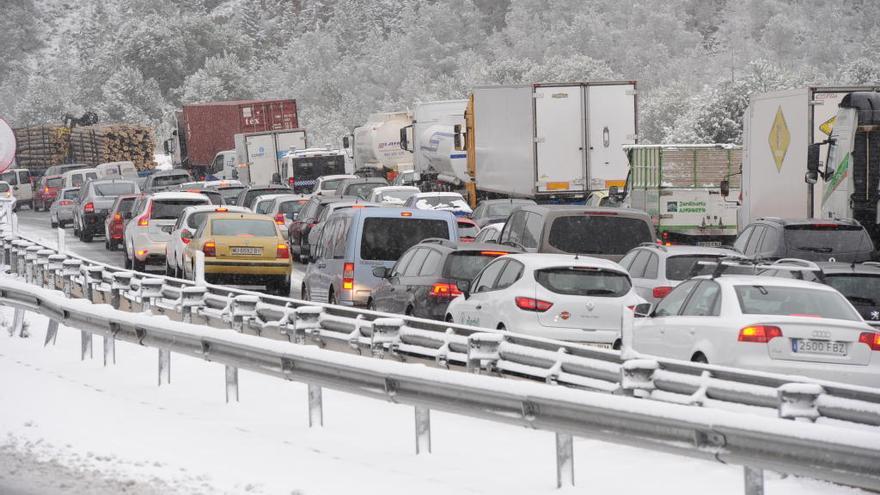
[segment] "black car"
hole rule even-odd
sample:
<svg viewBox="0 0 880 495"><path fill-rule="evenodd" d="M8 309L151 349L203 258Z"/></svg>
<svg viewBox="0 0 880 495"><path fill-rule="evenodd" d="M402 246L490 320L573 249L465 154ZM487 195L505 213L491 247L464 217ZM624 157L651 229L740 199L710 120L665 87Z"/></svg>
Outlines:
<svg viewBox="0 0 880 495"><path fill-rule="evenodd" d="M461 243L443 239L428 239L414 246L405 252L391 269L380 267L374 268L374 274L384 279L381 284L374 289L368 302L368 307L373 310L439 320L444 318L449 302L460 294L455 282L472 280L481 269L497 257L522 251L515 248L493 244Z"/></svg>
<svg viewBox="0 0 880 495"><path fill-rule="evenodd" d="M870 261L873 257L874 249L873 243L864 227L854 220L788 219L770 217L758 219L744 228L735 241L734 247L748 258L768 260L776 260L784 258L796 258L812 261L829 261L854 262Z"/></svg>
<svg viewBox="0 0 880 495"><path fill-rule="evenodd" d="M535 201L528 199L519 199L512 198L508 199L486 200L480 202L472 213L472 218L477 224L481 228L489 224L503 222L505 221L516 207L526 205L535 205Z"/></svg>
<svg viewBox="0 0 880 495"><path fill-rule="evenodd" d="M340 183L335 192L335 196L356 196L362 199L367 199L372 191L375 187L389 186L388 182L384 179L379 177L362 177L364 178L347 179Z"/></svg>
<svg viewBox="0 0 880 495"><path fill-rule="evenodd" d="M273 185L257 186L253 186L240 190L238 197L233 204L251 209L256 198L262 195L273 194L284 194L293 193L292 189L285 185L271 184Z"/></svg>

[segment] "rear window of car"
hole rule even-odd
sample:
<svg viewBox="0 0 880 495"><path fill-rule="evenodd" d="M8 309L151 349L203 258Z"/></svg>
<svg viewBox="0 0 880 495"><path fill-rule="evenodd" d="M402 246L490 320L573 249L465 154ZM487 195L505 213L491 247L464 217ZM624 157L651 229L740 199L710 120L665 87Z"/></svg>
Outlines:
<svg viewBox="0 0 880 495"><path fill-rule="evenodd" d="M535 278L538 283L549 291L560 294L582 296L613 297L621 297L629 292L631 285L629 277L622 273L601 269L585 267L558 267L539 270L535 272Z"/></svg>
<svg viewBox="0 0 880 495"><path fill-rule="evenodd" d="M57 188L62 187L63 183L63 178L59 177L55 177L47 179L46 184L47 187Z"/></svg>
<svg viewBox="0 0 880 495"><path fill-rule="evenodd" d="M75 199L78 197L79 193L79 189L77 188L75 189L67 189L63 194L63 199Z"/></svg>
<svg viewBox="0 0 880 495"><path fill-rule="evenodd" d="M234 205L237 198L240 193L245 187L229 187L227 188L219 189L218 191L221 195L226 203Z"/></svg>
<svg viewBox="0 0 880 495"><path fill-rule="evenodd" d="M433 208L437 209L441 208L464 209L469 209L469 206L460 195L444 195L440 196L431 196L419 198L416 202L416 207L422 209L429 209Z"/></svg>
<svg viewBox="0 0 880 495"><path fill-rule="evenodd" d="M383 184L377 183L355 183L348 186L345 191L345 195L349 195L356 196L362 199L366 199L370 194L372 190L376 188L381 186Z"/></svg>
<svg viewBox="0 0 880 495"><path fill-rule="evenodd" d="M185 183L190 181L189 176L183 174L179 175L174 175L160 176L154 177L153 183L153 187L166 187Z"/></svg>
<svg viewBox="0 0 880 495"><path fill-rule="evenodd" d="M869 252L873 250L873 246L867 233L863 227L856 225L845 225L831 224L824 226L813 224L806 224L802 225L789 225L785 227L785 243L791 250L809 253L815 253L823 256L841 252L853 252L864 251Z"/></svg>
<svg viewBox="0 0 880 495"><path fill-rule="evenodd" d="M247 192L244 196L244 203L240 206L253 207L253 201L258 197L263 195L274 194L279 194L285 192L281 189L265 188L260 189L252 189Z"/></svg>
<svg viewBox="0 0 880 495"><path fill-rule="evenodd" d="M221 195L214 191L205 191L203 190L198 193L205 195L209 200L211 204L216 205L220 205L224 204L224 202Z"/></svg>
<svg viewBox="0 0 880 495"><path fill-rule="evenodd" d="M340 184L344 179L336 179L332 180L328 180L321 183L321 189L324 190L331 191L329 190L335 191Z"/></svg>
<svg viewBox="0 0 880 495"><path fill-rule="evenodd" d="M251 219L214 219L211 223L211 234L218 236L236 236L273 237L277 236L277 230L274 222L270 221Z"/></svg>
<svg viewBox="0 0 880 495"><path fill-rule="evenodd" d="M131 211L134 204L134 198L132 197L130 198L125 198L120 201L117 207L117 212L123 214Z"/></svg>
<svg viewBox="0 0 880 495"><path fill-rule="evenodd" d="M467 251L463 252L456 252L450 253L445 264L442 277L460 280L473 280L480 270L500 255L497 253L485 253L478 251Z"/></svg>
<svg viewBox="0 0 880 495"><path fill-rule="evenodd" d="M716 266L714 265L699 265L696 271L692 272L698 262L708 262L712 263L716 262L722 256L704 255L680 255L668 257L666 261L666 279L676 281L681 281L689 278L693 276L712 273Z"/></svg>
<svg viewBox="0 0 880 495"><path fill-rule="evenodd" d="M279 213L286 215L293 213L299 213L303 208L308 201L302 200L292 200L290 201L285 201L280 204L278 209Z"/></svg>
<svg viewBox="0 0 880 495"><path fill-rule="evenodd" d="M153 200L151 207L150 219L177 219L184 208L191 206L204 205L210 203L206 197L204 200L186 199L181 199L175 200L169 199Z"/></svg>
<svg viewBox="0 0 880 495"><path fill-rule="evenodd" d="M876 275L862 274L826 274L825 279L826 283L840 292L855 306L869 306L873 309L880 309L880 276Z"/></svg>
<svg viewBox="0 0 880 495"><path fill-rule="evenodd" d="M557 217L553 219L548 238L549 245L564 252L582 254L622 255L644 242L652 242L651 228L648 223L640 219L617 216L579 215Z"/></svg>
<svg viewBox="0 0 880 495"><path fill-rule="evenodd" d="M372 217L364 220L360 251L361 260L370 260L395 261L409 248L427 238L437 238L450 239L450 230L447 221L439 220L401 217L395 218L386 218Z"/></svg>
<svg viewBox="0 0 880 495"><path fill-rule="evenodd" d="M837 292L799 287L790 287L767 285L740 285L735 287L742 314L809 316L856 321L861 319L842 296Z"/></svg>
<svg viewBox="0 0 880 495"><path fill-rule="evenodd" d="M465 237L474 238L479 232L479 228L474 224L466 222L458 222L459 237Z"/></svg>
<svg viewBox="0 0 880 495"><path fill-rule="evenodd" d="M113 197L124 194L131 194L135 192L135 186L133 183L119 182L117 183L104 183L94 184L93 188L96 195L101 196L109 196Z"/></svg>

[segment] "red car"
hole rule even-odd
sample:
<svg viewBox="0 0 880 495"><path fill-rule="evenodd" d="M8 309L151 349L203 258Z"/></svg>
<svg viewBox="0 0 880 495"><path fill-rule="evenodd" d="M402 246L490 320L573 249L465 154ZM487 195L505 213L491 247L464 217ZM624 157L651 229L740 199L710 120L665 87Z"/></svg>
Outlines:
<svg viewBox="0 0 880 495"><path fill-rule="evenodd" d="M53 175L49 176L44 176L40 178L38 185L34 192L33 205L35 211L48 211L51 205L57 197L58 193L63 186L63 177L60 175Z"/></svg>
<svg viewBox="0 0 880 495"><path fill-rule="evenodd" d="M457 220L459 235L459 242L473 242L480 230L476 222L470 218L458 217Z"/></svg>

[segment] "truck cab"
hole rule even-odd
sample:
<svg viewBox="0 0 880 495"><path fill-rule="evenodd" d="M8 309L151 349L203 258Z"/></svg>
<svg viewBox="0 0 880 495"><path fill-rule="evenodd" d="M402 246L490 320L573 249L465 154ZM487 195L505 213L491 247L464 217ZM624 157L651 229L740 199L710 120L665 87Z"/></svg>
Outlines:
<svg viewBox="0 0 880 495"><path fill-rule="evenodd" d="M210 180L227 180L238 179L238 175L235 158L236 154L235 150L225 150L216 154L212 162L208 175L214 179L207 179Z"/></svg>
<svg viewBox="0 0 880 495"><path fill-rule="evenodd" d="M319 177L333 175L346 174L346 155L342 150L332 149L328 146L323 148L309 148L302 150L290 150L283 158L280 169L280 179L297 193L305 193L312 192Z"/></svg>

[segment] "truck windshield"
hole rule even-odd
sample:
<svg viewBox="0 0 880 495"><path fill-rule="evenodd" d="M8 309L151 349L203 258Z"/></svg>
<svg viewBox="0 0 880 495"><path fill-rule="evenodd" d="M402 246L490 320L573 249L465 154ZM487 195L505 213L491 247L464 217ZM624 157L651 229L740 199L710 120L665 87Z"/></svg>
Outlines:
<svg viewBox="0 0 880 495"><path fill-rule="evenodd" d="M294 179L298 181L303 180L315 179L321 176L328 175L332 175L344 173L344 157L338 155L334 156L315 156L292 159L293 173Z"/></svg>
<svg viewBox="0 0 880 495"><path fill-rule="evenodd" d="M648 223L640 219L617 216L574 215L557 217L552 223L548 238L549 245L566 253L587 254L622 255L644 242L652 242L651 228Z"/></svg>

